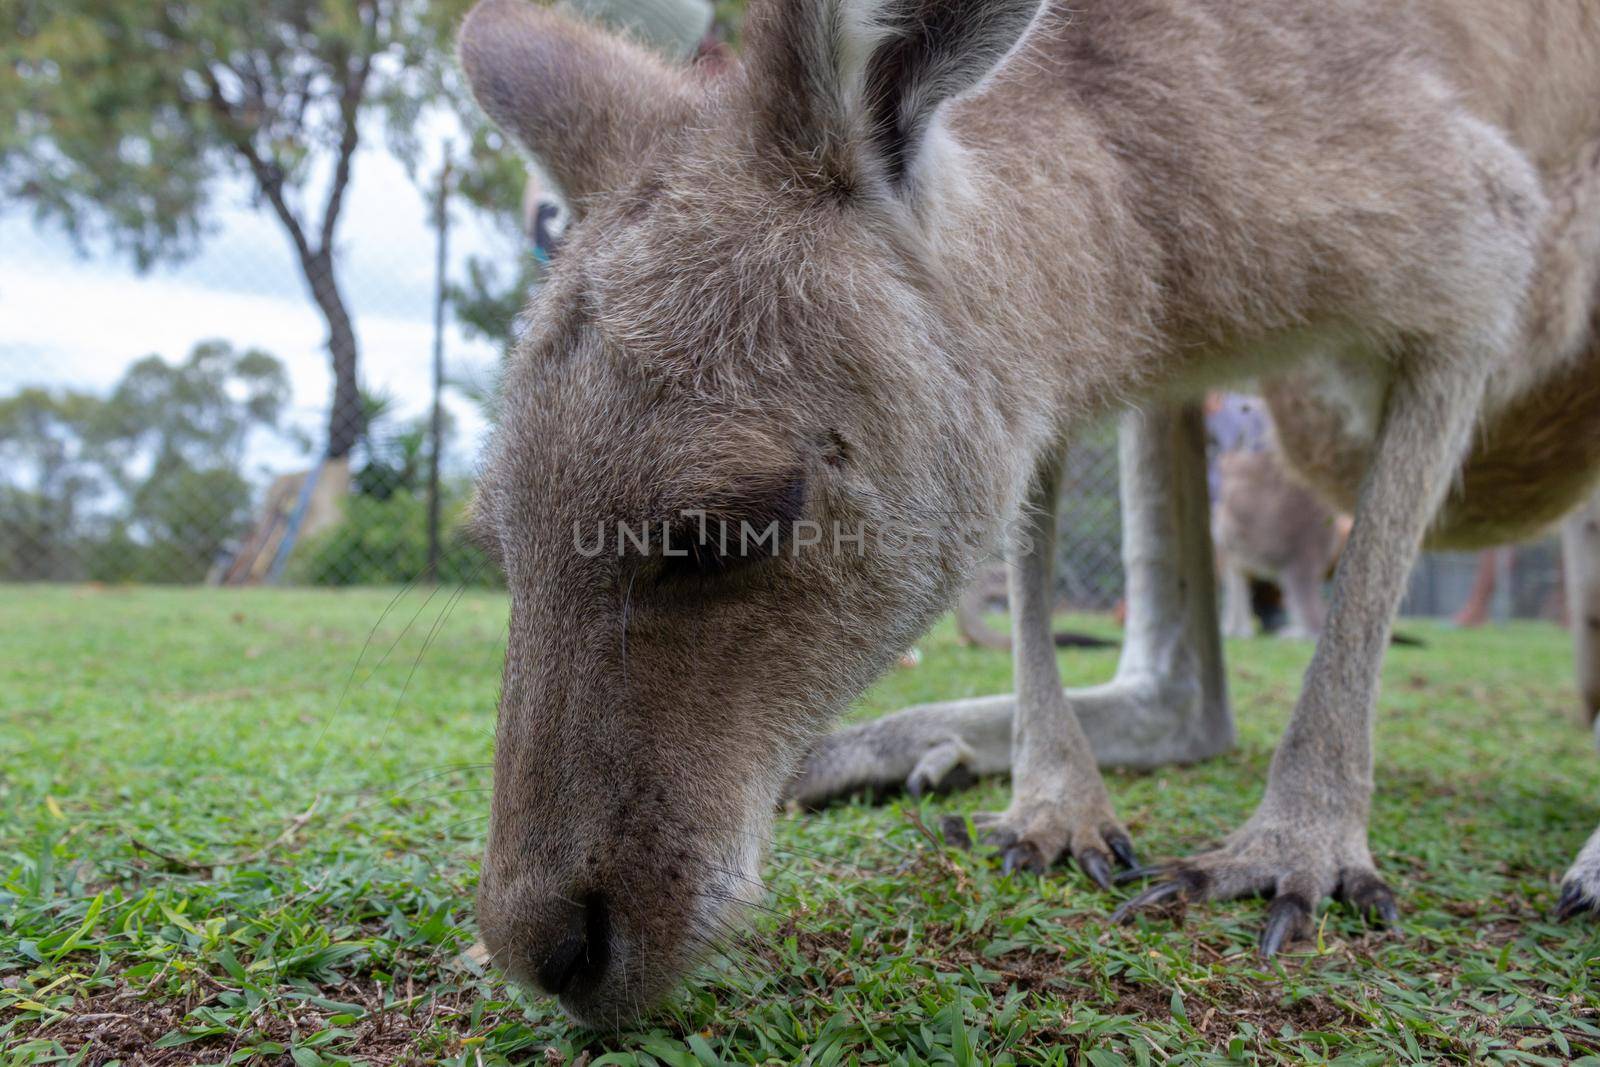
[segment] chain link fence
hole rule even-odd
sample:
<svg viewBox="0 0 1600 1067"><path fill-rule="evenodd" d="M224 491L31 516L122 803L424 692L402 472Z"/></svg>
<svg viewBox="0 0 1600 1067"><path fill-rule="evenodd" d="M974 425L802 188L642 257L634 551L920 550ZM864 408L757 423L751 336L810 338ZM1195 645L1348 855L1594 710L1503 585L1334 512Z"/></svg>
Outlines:
<svg viewBox="0 0 1600 1067"><path fill-rule="evenodd" d="M1110 611L1123 598L1124 586L1122 559L1118 435L1114 421L1093 428L1069 449L1061 489L1062 508L1058 517L1056 574L1058 601L1077 611Z"/></svg>
<svg viewBox="0 0 1600 1067"><path fill-rule="evenodd" d="M500 578L480 552L460 536L478 439L463 443L445 418L437 484L432 478L436 435L427 416L396 417L382 400L372 398L347 457L319 457L306 443L321 420L317 409L286 405L271 356L218 341L202 343L181 364L150 356L131 364L110 390L96 390L36 379L0 399L0 581L349 585L402 583L432 573L442 581L495 584ZM1122 595L1116 436L1109 426L1088 435L1071 454L1060 521L1060 581L1063 600L1084 611L1110 608Z"/></svg>
<svg viewBox="0 0 1600 1067"><path fill-rule="evenodd" d="M503 341L463 326L446 286L482 258L521 262L529 252L458 210L468 241L454 260L445 258L445 219L392 161L376 152L362 167L395 194L352 210L339 268L339 308L325 307L333 259L308 267L250 197L219 211L219 232L188 262L139 272L106 249L87 249L17 213L0 214L0 581L126 582L230 585L400 583L431 574L446 582L496 583L498 575L459 530L488 419L487 380L499 362ZM500 330L509 335L515 299L509 301Z"/></svg>
<svg viewBox="0 0 1600 1067"><path fill-rule="evenodd" d="M0 581L72 581L248 585L271 584L396 584L431 575L441 581L495 584L499 577L480 552L461 537L461 521L470 490L471 454L461 445L448 460L434 444L424 419L393 427L375 420L362 425L355 445L346 456L273 460L247 450L202 452L203 441L187 447L174 443L170 426L136 432L101 422L118 418L119 391L107 397L43 385L28 387L0 401ZM434 454L446 467L435 475Z"/></svg>
<svg viewBox="0 0 1600 1067"><path fill-rule="evenodd" d="M1424 552L1414 569L1400 611L1405 616L1453 618L1467 625L1513 620L1540 620L1565 625L1567 619L1559 538L1552 536L1486 553ZM1117 438L1115 422L1102 425L1083 436L1069 452L1062 492L1063 508L1058 521L1057 602L1082 612L1114 609L1124 596ZM1264 598L1269 608L1279 599L1275 590L1266 589Z"/></svg>
<svg viewBox="0 0 1600 1067"><path fill-rule="evenodd" d="M365 271L354 255L351 326L372 382L338 425L330 425L335 393L322 322L281 251L270 242L256 244L253 263L228 246L185 271L142 276L69 254L21 220L0 220L0 581L341 585L399 584L432 574L445 583L498 584L497 569L461 535L474 467L489 422L487 378L498 363L501 348L475 338L445 316L440 279L482 268L436 258L425 202L417 202L417 232L405 240L406 257L432 259L444 270ZM1058 594L1073 610L1108 611L1123 597L1116 423L1107 422L1086 433L1069 453L1059 519ZM1562 617L1560 559L1553 541L1540 541L1485 560L1469 554L1428 554L1413 575L1404 610L1412 615L1452 615L1472 601L1488 619ZM514 316L520 298L473 309L479 317ZM125 316L81 314L84 304L127 310ZM326 456L330 439L349 443L344 456ZM521 246L501 251L515 262L533 257ZM537 276L519 261L518 278Z"/></svg>
<svg viewBox="0 0 1600 1067"><path fill-rule="evenodd" d="M1452 617L1469 626L1513 619L1539 620L1566 625L1568 620L1560 539L1549 537L1534 542L1482 553L1446 552L1426 553L1414 569L1401 610L1402 615Z"/></svg>

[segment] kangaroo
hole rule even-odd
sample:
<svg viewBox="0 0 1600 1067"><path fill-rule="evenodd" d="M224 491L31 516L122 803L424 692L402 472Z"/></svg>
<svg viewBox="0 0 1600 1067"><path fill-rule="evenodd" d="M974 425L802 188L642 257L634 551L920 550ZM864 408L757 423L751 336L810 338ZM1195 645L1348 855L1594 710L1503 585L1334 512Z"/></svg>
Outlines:
<svg viewBox="0 0 1600 1067"><path fill-rule="evenodd" d="M1387 920L1397 911L1366 844L1377 676L1404 579L1425 535L1454 542L1512 537L1569 512L1591 488L1600 451L1600 10L1587 0L1341 0L755 0L741 66L704 85L629 44L522 0L483 0L462 25L459 56L479 102L538 162L576 214L562 256L530 307L477 495L475 526L505 568L512 603L477 920L490 955L509 976L553 993L576 1020L612 1026L658 1002L753 896L776 801L829 721L943 612L993 544L1012 557L1016 692L976 717L1011 729L1011 806L976 821L1009 866L1040 870L1069 855L1097 882L1133 855L1096 764L1200 757L1231 740L1212 603L1199 611L1196 575L1211 578L1198 410L1182 401L1238 376L1271 378L1287 457L1354 516L1331 607L1257 811L1219 847L1169 864L1117 917L1167 897L1271 896L1261 950L1272 954L1332 895ZM1122 409L1131 614L1117 679L1096 691L1064 692L1049 633L1051 539L1061 458L1075 428ZM1572 911L1600 900L1600 863L1568 872Z"/></svg>
<svg viewBox="0 0 1600 1067"><path fill-rule="evenodd" d="M1289 621L1281 636L1293 638L1316 638L1323 625L1322 584L1342 542L1336 516L1286 469L1273 441L1270 420L1253 412L1259 401L1235 396L1231 401L1261 421L1262 440L1256 444L1222 449L1214 458L1212 533L1222 577L1222 628L1226 637L1243 638L1255 634L1248 584L1252 576L1268 577L1281 585Z"/></svg>

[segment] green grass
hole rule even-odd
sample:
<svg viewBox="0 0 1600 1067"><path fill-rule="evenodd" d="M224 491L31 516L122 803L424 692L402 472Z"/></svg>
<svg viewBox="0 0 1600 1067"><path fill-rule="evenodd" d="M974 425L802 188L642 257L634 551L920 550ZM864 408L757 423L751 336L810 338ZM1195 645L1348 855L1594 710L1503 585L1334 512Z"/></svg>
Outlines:
<svg viewBox="0 0 1600 1067"><path fill-rule="evenodd" d="M484 823L504 602L494 595L411 592L349 592L146 590L0 587L0 1056L12 1063L460 1063L931 1062L935 1063L1394 1062L1433 1058L1558 1063L1600 1050L1596 928L1547 922L1559 873L1600 816L1591 744L1566 713L1573 700L1566 637L1531 623L1466 634L1410 623L1430 647L1391 652L1381 708L1372 849L1406 906L1404 936L1382 936L1335 907L1325 912L1318 938L1267 968L1253 957L1260 902L1190 908L1181 926L1161 917L1114 929L1104 919L1117 900L1065 868L1045 878L1001 876L990 858L940 849L921 830L941 812L1002 805L1003 783L923 805L845 805L818 816L781 817L769 870L772 909L725 959L707 963L646 1030L604 1038L571 1029L546 1000L516 995L461 955L473 939L470 902ZM1198 767L1109 776L1112 795L1146 857L1182 854L1224 833L1250 812L1309 650L1303 646L1263 640L1230 647L1241 743L1233 754ZM866 696L857 714L1008 687L1006 656L960 648L946 626L924 641L922 667L897 671ZM1069 682L1104 680L1115 660L1111 652L1062 655Z"/></svg>

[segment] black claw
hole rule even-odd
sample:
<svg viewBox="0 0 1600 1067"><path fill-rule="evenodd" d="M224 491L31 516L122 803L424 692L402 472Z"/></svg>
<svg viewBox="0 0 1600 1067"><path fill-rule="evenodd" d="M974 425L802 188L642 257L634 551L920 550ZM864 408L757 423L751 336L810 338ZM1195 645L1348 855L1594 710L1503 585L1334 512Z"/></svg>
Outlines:
<svg viewBox="0 0 1600 1067"><path fill-rule="evenodd" d="M1002 873L1009 876L1020 869L1038 874L1044 873L1045 865L1041 854L1035 846L1027 842L1022 842L1005 847L1002 854Z"/></svg>
<svg viewBox="0 0 1600 1067"><path fill-rule="evenodd" d="M1106 836L1106 841L1112 853L1121 865L1128 868L1138 868L1139 864L1135 851L1128 836L1120 832L1114 832Z"/></svg>
<svg viewBox="0 0 1600 1067"><path fill-rule="evenodd" d="M1109 920L1114 924L1127 923L1137 911L1154 904L1160 903L1185 892L1185 882L1175 879L1159 883L1145 890L1137 896L1125 902L1112 913Z"/></svg>
<svg viewBox="0 0 1600 1067"><path fill-rule="evenodd" d="M966 765L957 763L942 779L936 780L921 772L915 773L907 778L904 785L905 792L914 800L919 800L925 796L939 796L966 789L976 784L978 779Z"/></svg>
<svg viewBox="0 0 1600 1067"><path fill-rule="evenodd" d="M1336 896L1368 921L1376 921L1387 928L1398 929L1399 911L1395 895L1382 880L1368 870L1343 873Z"/></svg>
<svg viewBox="0 0 1600 1067"><path fill-rule="evenodd" d="M968 828L967 819L962 815L951 814L944 817L940 824L942 836L948 844L965 849L971 849L972 841Z"/></svg>
<svg viewBox="0 0 1600 1067"><path fill-rule="evenodd" d="M1009 850L1013 846L1018 844L1018 837L1016 833L1002 827L995 827L984 832L983 837L984 844L1001 851Z"/></svg>
<svg viewBox="0 0 1600 1067"><path fill-rule="evenodd" d="M1145 866L1136 866L1128 870L1120 872L1113 877L1114 884L1121 885L1136 881L1147 880L1151 878L1164 877L1171 873L1170 866L1163 864L1156 864Z"/></svg>
<svg viewBox="0 0 1600 1067"><path fill-rule="evenodd" d="M1270 958L1278 953L1286 942L1294 939L1308 928L1311 913L1309 905L1303 897L1293 893L1283 893L1275 897L1269 906L1267 920L1260 942L1260 953L1263 958Z"/></svg>
<svg viewBox="0 0 1600 1067"><path fill-rule="evenodd" d="M1089 848L1075 858L1085 874L1104 891L1111 891L1112 885L1109 856L1097 849Z"/></svg>
<svg viewBox="0 0 1600 1067"><path fill-rule="evenodd" d="M1596 911L1596 905L1581 885L1575 882L1570 882L1563 885L1561 894L1555 909L1555 917L1557 921L1566 921L1581 913L1592 913Z"/></svg>
<svg viewBox="0 0 1600 1067"><path fill-rule="evenodd" d="M978 783L978 776L965 764L958 764L937 784L936 792L943 794L969 789Z"/></svg>

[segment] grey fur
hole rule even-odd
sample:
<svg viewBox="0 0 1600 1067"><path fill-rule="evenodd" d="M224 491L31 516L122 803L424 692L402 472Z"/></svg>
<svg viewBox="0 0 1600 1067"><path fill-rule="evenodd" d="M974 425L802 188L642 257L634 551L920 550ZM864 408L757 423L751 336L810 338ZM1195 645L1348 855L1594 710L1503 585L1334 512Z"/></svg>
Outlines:
<svg viewBox="0 0 1600 1067"><path fill-rule="evenodd" d="M462 31L462 63L492 114L523 140L583 210L508 371L499 429L479 489L476 525L506 565L512 608L478 916L485 944L511 976L538 981L560 961L587 961L561 1002L581 1020L613 1024L656 1003L752 896L773 806L810 742L948 605L1077 427L1111 409L1169 404L1246 370L1298 383L1286 394L1312 403L1290 459L1354 501L1355 526L1339 567L1327 623L1256 813L1217 850L1184 863L1181 886L1196 897L1277 892L1266 947L1273 948L1330 892L1391 909L1366 844L1377 676L1403 579L1434 517L1511 536L1538 517L1557 518L1593 488L1591 470L1551 472L1502 421L1532 405L1568 431L1540 443L1589 457L1600 412L1574 401L1599 380L1590 243L1600 231L1600 10L1587 0L1504 1L1084 0L1047 7L999 68L956 97L921 96L926 120L902 178L871 127L858 73L872 62L889 0L790 0L752 5L746 66L705 87L600 34L514 0L484 0ZM1098 877L1120 833L1095 767L1093 715L1150 710L1142 701L1061 695L1037 587L1019 588L1014 801L987 828L1039 866L1070 850ZM691 507L743 517L782 513L880 531L902 520L969 522L983 538L921 538L894 552L798 552L700 581L668 579L658 554L584 556L572 532L598 520L659 517ZM1518 513L1449 495L1480 464L1520 473ZM1163 685L1162 650L1183 643L1169 617L1124 654ZM1304 444L1332 441L1325 464ZM973 46L961 35L925 47Z"/></svg>
<svg viewBox="0 0 1600 1067"><path fill-rule="evenodd" d="M1119 430L1122 478L1123 552L1128 594L1127 632L1116 675L1110 683L1064 694L1100 765L1143 769L1202 760L1229 749L1235 740L1217 624L1206 501L1203 430L1193 409L1125 415ZM959 767L975 777L1010 771L1014 695L999 695L916 707L826 736L811 750L786 795L806 807L857 791L907 787L916 793L943 788L945 775ZM1054 669L1053 657L1034 664L1047 687Z"/></svg>

